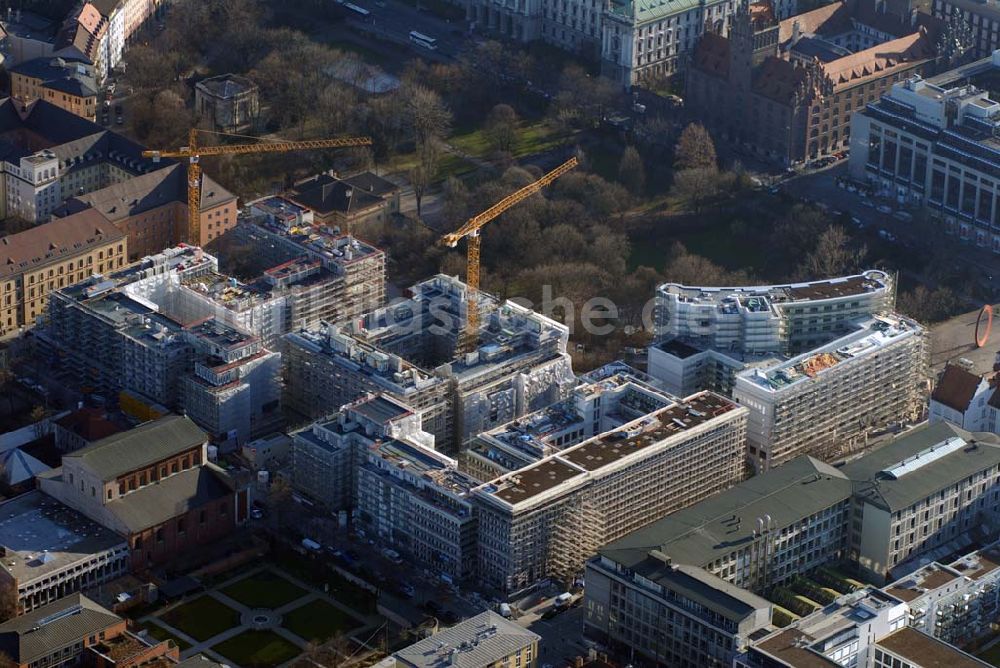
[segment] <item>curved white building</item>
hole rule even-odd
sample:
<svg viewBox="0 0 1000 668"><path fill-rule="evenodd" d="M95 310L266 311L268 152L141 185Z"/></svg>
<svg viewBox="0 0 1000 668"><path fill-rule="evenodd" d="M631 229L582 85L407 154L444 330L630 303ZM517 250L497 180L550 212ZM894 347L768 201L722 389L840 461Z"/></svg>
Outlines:
<svg viewBox="0 0 1000 668"><path fill-rule="evenodd" d="M822 345L855 329L854 321L892 310L895 302L895 284L892 275L880 270L868 270L860 274L811 282L761 286L719 287L702 287L668 283L658 286L656 298L656 343L649 349L649 374L663 382L666 390L681 397L703 389L711 389L731 394L735 373L746 368L775 362Z"/></svg>

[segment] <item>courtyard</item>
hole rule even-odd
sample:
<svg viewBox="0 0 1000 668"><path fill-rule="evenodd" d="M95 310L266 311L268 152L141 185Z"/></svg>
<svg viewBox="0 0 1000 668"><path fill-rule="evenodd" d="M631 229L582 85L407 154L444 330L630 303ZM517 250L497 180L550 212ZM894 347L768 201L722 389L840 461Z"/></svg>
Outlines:
<svg viewBox="0 0 1000 668"><path fill-rule="evenodd" d="M366 627L379 623L364 606L352 606L349 597L347 603L341 602L336 590L330 590L332 595L314 588L275 565L265 565L223 580L205 592L195 595L138 621L154 638L175 640L184 658L199 653L230 665L251 668L289 664L310 645L321 645L335 638L346 638Z"/></svg>

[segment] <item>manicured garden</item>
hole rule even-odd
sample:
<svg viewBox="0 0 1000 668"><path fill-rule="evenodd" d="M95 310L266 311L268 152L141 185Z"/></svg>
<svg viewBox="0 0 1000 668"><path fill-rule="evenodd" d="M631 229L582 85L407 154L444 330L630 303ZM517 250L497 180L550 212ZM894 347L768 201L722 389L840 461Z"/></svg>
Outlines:
<svg viewBox="0 0 1000 668"><path fill-rule="evenodd" d="M220 590L225 595L251 608L260 608L277 609L305 595L306 591L283 577L269 570L264 570L242 579Z"/></svg>
<svg viewBox="0 0 1000 668"><path fill-rule="evenodd" d="M248 630L214 646L213 650L237 664L246 668L258 668L276 666L291 660L300 654L301 650L293 644L272 631L262 631Z"/></svg>
<svg viewBox="0 0 1000 668"><path fill-rule="evenodd" d="M348 631L360 626L362 622L322 599L316 599L284 615L283 626L305 640L324 642L339 633Z"/></svg>
<svg viewBox="0 0 1000 668"><path fill-rule="evenodd" d="M174 628L199 641L204 641L240 624L241 620L241 614L208 595L204 595L198 598L172 609L162 616L162 620Z"/></svg>

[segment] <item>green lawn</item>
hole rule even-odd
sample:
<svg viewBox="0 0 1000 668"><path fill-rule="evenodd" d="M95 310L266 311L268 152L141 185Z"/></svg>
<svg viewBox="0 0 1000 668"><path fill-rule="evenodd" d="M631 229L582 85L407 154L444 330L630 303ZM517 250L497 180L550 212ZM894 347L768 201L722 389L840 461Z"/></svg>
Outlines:
<svg viewBox="0 0 1000 668"><path fill-rule="evenodd" d="M290 550L276 550L271 554L275 564L292 575L314 584L319 588L328 587L327 594L345 606L362 614L374 613L376 606L376 598L373 593L347 580L318 561L307 558Z"/></svg>
<svg viewBox="0 0 1000 668"><path fill-rule="evenodd" d="M345 613L338 608L321 599L317 599L284 615L283 625L295 634L308 641L315 641L324 642L338 633L358 627L363 623L352 616Z"/></svg>
<svg viewBox="0 0 1000 668"><path fill-rule="evenodd" d="M152 638L158 641L172 640L182 652L191 647L191 644L180 638L174 634L160 626L152 622L147 622L142 624L142 628L147 631Z"/></svg>
<svg viewBox="0 0 1000 668"><path fill-rule="evenodd" d="M238 581L220 590L224 594L251 608L263 608L276 609L305 595L306 591L284 578L269 570L265 570Z"/></svg>
<svg viewBox="0 0 1000 668"><path fill-rule="evenodd" d="M172 609L161 617L164 622L199 641L207 640L222 632L239 625L241 614L206 594L196 599Z"/></svg>
<svg viewBox="0 0 1000 668"><path fill-rule="evenodd" d="M212 649L237 664L246 668L269 667L278 665L291 660L300 654L299 648L272 631L259 631L249 630L214 646Z"/></svg>
<svg viewBox="0 0 1000 668"><path fill-rule="evenodd" d="M522 123L517 130L517 138L512 151L512 155L517 158L533 155L544 152L565 144L574 137L574 132L559 129L543 121L530 123ZM448 141L462 151L473 156L484 159L490 157L492 150L488 136L484 130L479 129L452 136Z"/></svg>

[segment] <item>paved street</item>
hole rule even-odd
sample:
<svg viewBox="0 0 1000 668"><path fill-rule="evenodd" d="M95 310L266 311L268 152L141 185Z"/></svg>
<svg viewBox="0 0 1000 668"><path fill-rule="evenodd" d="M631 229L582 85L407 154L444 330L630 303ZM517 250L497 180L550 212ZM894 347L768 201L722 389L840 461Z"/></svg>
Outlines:
<svg viewBox="0 0 1000 668"><path fill-rule="evenodd" d="M348 19L348 24L359 30L373 32L382 37L409 44L409 32L416 31L436 39L438 47L436 53L414 45L412 50L424 56L438 55L448 57L457 57L465 42L465 36L468 26L464 22L454 22L442 19L426 11L422 11L397 0L356 0L351 3L371 12L370 20L352 17Z"/></svg>

